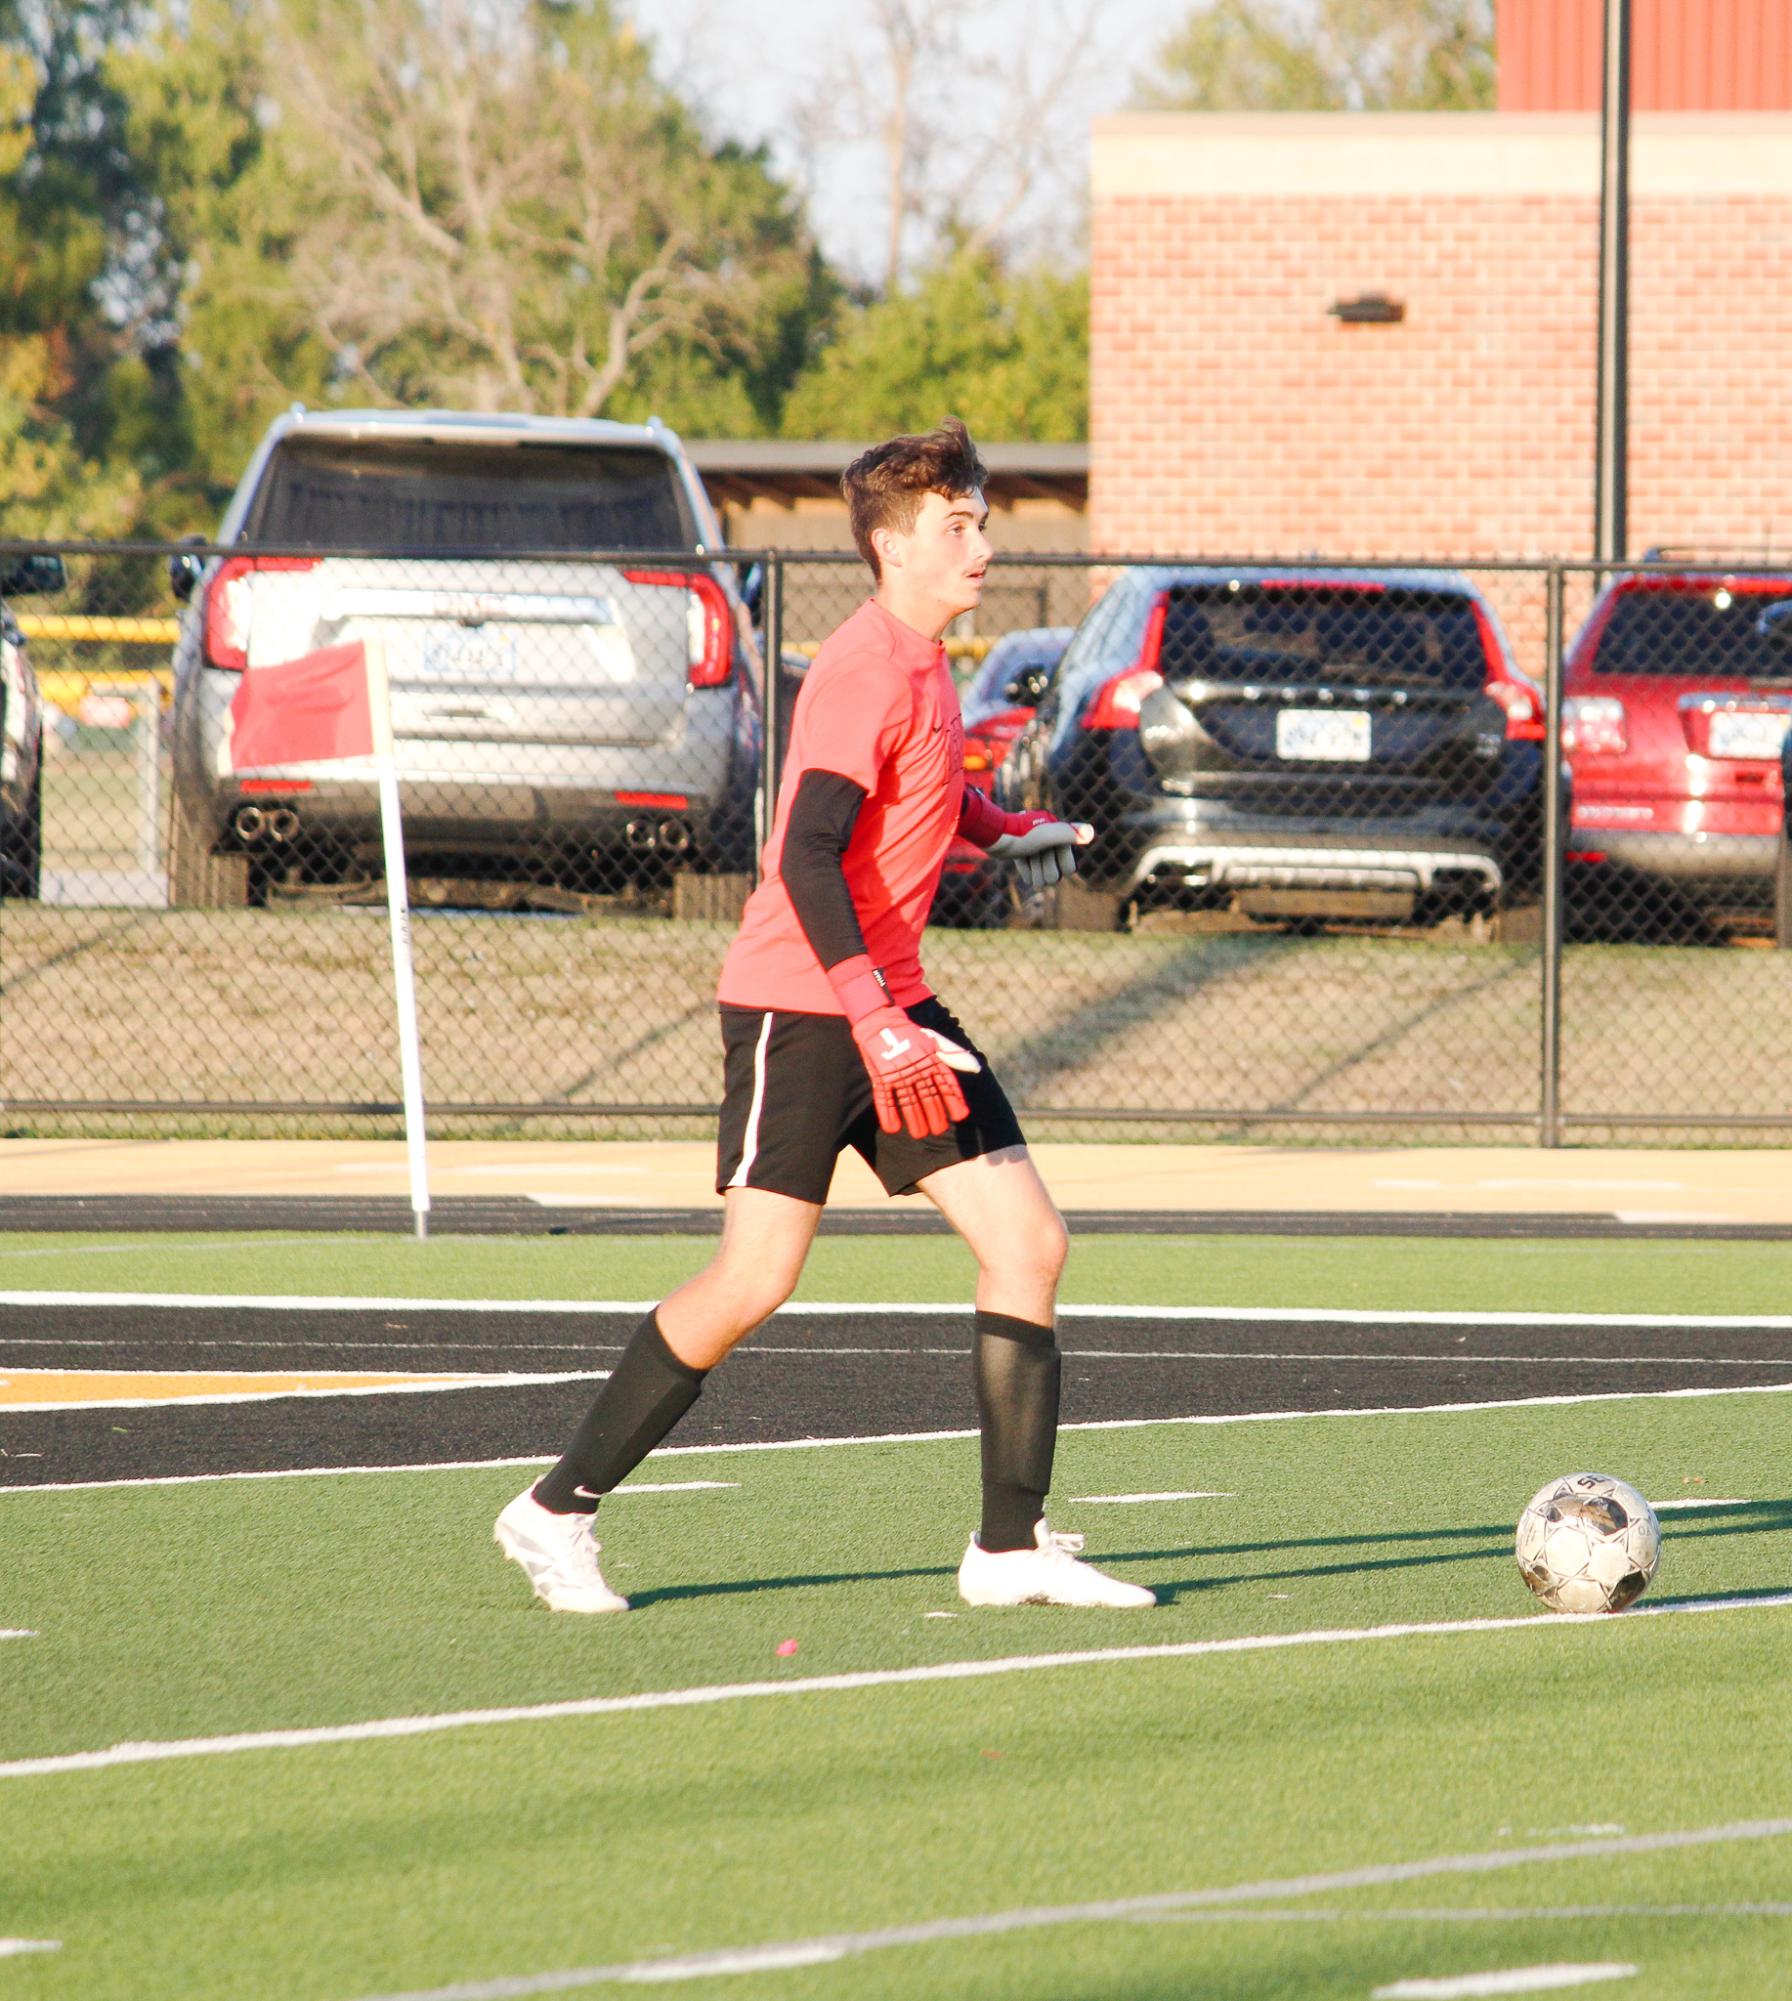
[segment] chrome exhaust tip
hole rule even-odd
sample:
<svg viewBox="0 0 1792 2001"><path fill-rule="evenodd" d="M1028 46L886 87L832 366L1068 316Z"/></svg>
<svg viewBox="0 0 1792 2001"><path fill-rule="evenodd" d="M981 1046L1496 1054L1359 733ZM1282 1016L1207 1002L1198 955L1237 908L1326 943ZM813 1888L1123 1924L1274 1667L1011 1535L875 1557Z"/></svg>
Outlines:
<svg viewBox="0 0 1792 2001"><path fill-rule="evenodd" d="M657 832L658 845L662 851L676 855L681 855L689 851L693 842L692 830L688 823L680 820L669 819L660 823Z"/></svg>
<svg viewBox="0 0 1792 2001"><path fill-rule="evenodd" d="M298 836L300 829L299 813L290 808L274 808L266 814L266 832L273 841L282 843L289 842Z"/></svg>
<svg viewBox="0 0 1792 2001"><path fill-rule="evenodd" d="M233 816L232 824L239 840L248 843L258 841L267 829L267 816L261 807L246 804L238 807Z"/></svg>
<svg viewBox="0 0 1792 2001"><path fill-rule="evenodd" d="M653 822L643 819L632 819L625 825L624 836L627 847L638 852L650 852L657 846L658 834Z"/></svg>

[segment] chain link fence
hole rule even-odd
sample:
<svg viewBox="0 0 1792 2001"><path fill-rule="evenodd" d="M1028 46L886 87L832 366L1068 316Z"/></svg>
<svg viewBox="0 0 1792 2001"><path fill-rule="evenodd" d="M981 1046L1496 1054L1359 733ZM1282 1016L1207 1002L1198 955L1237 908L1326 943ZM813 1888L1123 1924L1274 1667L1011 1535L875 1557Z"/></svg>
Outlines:
<svg viewBox="0 0 1792 2001"><path fill-rule="evenodd" d="M1776 1142L1792 1128L1792 1055L1780 1030L1792 977L1792 911L1781 758L1792 707L1792 570L1734 552L1682 552L1613 572L1556 564L1425 566L1002 557L976 614L948 636L967 718L967 768L1004 806L1047 806L1094 828L1077 880L1029 903L975 850L950 855L925 959L1039 1137ZM719 1089L714 980L752 877L791 710L817 645L865 596L863 567L832 556L509 555L0 545L6 646L0 716L0 1128L11 1134L385 1135L398 1131L397 1060L375 783L366 763L247 764L231 702L263 667L358 643L376 650L390 683L432 1133L700 1137Z"/></svg>

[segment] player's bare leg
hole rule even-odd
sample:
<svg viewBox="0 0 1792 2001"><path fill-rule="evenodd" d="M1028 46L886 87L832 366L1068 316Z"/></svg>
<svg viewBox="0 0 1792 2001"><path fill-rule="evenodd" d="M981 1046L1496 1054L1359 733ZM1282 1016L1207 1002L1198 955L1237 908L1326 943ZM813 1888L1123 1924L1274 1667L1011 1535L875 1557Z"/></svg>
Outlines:
<svg viewBox="0 0 1792 2001"><path fill-rule="evenodd" d="M738 1188L725 1191L723 1235L711 1264L669 1294L657 1310L661 1333L673 1354L690 1367L707 1371L781 1306L795 1288L818 1227L822 1206L766 1190Z"/></svg>
<svg viewBox="0 0 1792 2001"><path fill-rule="evenodd" d="M983 1512L958 1574L960 1595L975 1606L1041 1603L1128 1608L1156 1603L1149 1590L1108 1576L1078 1559L1081 1537L1053 1533L1043 1519L1056 1439L1061 1366L1054 1330L1056 1290L1069 1244L1064 1225L1025 1147L1011 1147L931 1173L919 1185L971 1249L979 1264L974 1361L982 1446Z"/></svg>
<svg viewBox="0 0 1792 2001"><path fill-rule="evenodd" d="M1055 1309L1056 1291L1069 1247L1065 1225L1026 1147L1005 1148L937 1170L924 1178L919 1187L971 1250L979 1269L976 1293L977 1309L1050 1327Z"/></svg>
<svg viewBox="0 0 1792 2001"><path fill-rule="evenodd" d="M636 1330L559 1463L506 1507L494 1528L497 1542L527 1573L537 1594L551 1609L590 1613L624 1610L627 1604L602 1578L592 1525L599 1502L668 1435L696 1400L709 1369L784 1302L796 1284L819 1220L820 1206L765 1191L733 1188L726 1193L723 1237L711 1264L669 1296Z"/></svg>

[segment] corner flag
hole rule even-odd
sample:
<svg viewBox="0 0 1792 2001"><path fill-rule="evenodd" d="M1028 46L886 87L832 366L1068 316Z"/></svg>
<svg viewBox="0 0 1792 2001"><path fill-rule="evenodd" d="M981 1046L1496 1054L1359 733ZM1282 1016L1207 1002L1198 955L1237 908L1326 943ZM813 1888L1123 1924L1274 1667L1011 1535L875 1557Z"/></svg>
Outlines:
<svg viewBox="0 0 1792 2001"><path fill-rule="evenodd" d="M283 663L245 670L231 702L230 760L233 770L371 756L377 746L365 647L359 642L332 647Z"/></svg>
<svg viewBox="0 0 1792 2001"><path fill-rule="evenodd" d="M229 756L232 770L372 757L376 764L399 1038L402 1086L412 1210L417 1238L426 1238L429 1203L425 1149L425 1117L400 803L391 728L389 685L382 651L357 642L323 649L292 661L247 669L232 700Z"/></svg>

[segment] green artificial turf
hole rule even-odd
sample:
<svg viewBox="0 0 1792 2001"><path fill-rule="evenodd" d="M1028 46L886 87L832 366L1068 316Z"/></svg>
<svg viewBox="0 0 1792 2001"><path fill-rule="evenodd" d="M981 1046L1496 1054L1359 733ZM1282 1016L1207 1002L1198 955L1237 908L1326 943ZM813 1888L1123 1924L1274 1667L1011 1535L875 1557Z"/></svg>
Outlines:
<svg viewBox="0 0 1792 2001"><path fill-rule="evenodd" d="M173 1738L1034 1654L1513 1616L1521 1628L1068 1666L982 1679L830 1692L0 1780L0 1936L60 1939L60 1952L0 1962L7 2001L343 2001L951 1916L1232 1885L1551 1841L1702 1827L1786 1813L1792 1769L1783 1666L1791 1607L1570 1623L1536 1612L1510 1561L1511 1521L1545 1477L1594 1463L1655 1495L1732 1503L1667 1517L1663 1571L1643 1606L1792 1586L1784 1395L1076 1431L1063 1437L1053 1513L1169 1601L1154 1613L967 1612L950 1585L976 1485L972 1440L659 1456L650 1477L738 1481L725 1491L618 1495L602 1516L611 1579L637 1599L627 1618L582 1620L545 1614L488 1543L490 1516L521 1480L503 1470L332 1476L0 1496L7 1565L0 1622L42 1635L1 1644L0 1759ZM1637 1962L1636 1995L1774 1994L1792 1919L1666 1916L1665 1906L1787 1899L1792 1839L1261 1900L1343 1916L1092 1923L898 1947L834 1963L698 1981L696 1993L731 1996L1362 1996L1396 1978L1569 1959ZM1400 1912L1623 1904L1655 1915L1451 1923ZM1230 1499L1077 1508L1075 1495L1225 1489Z"/></svg>
<svg viewBox="0 0 1792 2001"><path fill-rule="evenodd" d="M1779 1313L1792 1304L1792 1244L1752 1242L1090 1235L1075 1239L1062 1295L1067 1302L1580 1312ZM65 1236L0 1234L0 1290L86 1290L466 1297L641 1299L658 1296L706 1261L712 1245L701 1237L438 1238L424 1244L393 1236ZM821 1237L814 1246L798 1298L910 1301L967 1298L975 1275L969 1255L953 1238Z"/></svg>

